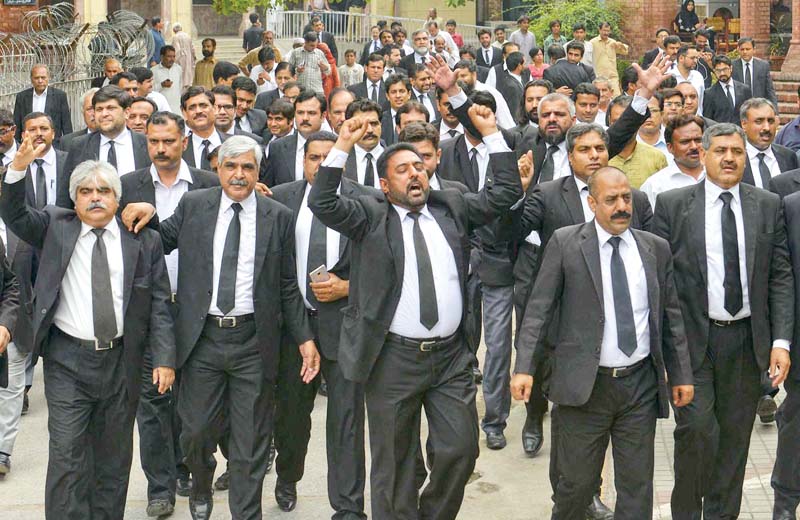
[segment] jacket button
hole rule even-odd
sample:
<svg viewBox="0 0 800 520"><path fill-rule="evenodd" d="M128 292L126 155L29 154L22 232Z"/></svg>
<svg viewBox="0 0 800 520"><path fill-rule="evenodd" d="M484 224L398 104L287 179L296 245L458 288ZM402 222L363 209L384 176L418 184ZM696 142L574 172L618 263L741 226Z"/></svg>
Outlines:
<svg viewBox="0 0 800 520"><path fill-rule="evenodd" d="M208 291L208 295L211 296L212 295L212 291Z"/></svg>
<svg viewBox="0 0 800 520"><path fill-rule="evenodd" d="M46 309L42 309L41 312L41 314L45 315L47 311Z"/></svg>

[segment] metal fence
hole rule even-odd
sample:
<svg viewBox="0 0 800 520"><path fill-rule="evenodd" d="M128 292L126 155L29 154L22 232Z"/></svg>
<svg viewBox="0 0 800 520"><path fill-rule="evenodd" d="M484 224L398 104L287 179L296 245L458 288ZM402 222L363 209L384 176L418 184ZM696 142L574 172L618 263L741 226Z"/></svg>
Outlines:
<svg viewBox="0 0 800 520"><path fill-rule="evenodd" d="M85 128L82 112L81 98L86 91L90 89L91 78L83 78L57 82L51 82L49 86L61 89L66 93L70 109L72 125L74 130ZM13 111L17 91L0 95L0 108Z"/></svg>
<svg viewBox="0 0 800 520"><path fill-rule="evenodd" d="M425 20L413 18L395 17L377 14L363 14L334 11L328 11L316 13L305 11L286 11L279 8L267 10L266 23L266 29L274 32L276 39L288 39L301 37L312 16L319 15L325 25L326 29L337 37L352 42L366 42L370 37L370 28L380 20L385 20L389 24L395 21L400 22L407 31L409 40L413 31L424 28ZM465 45L479 46L477 31L483 28L491 29L491 27L466 24L459 24L458 28ZM444 27L439 28L444 32Z"/></svg>

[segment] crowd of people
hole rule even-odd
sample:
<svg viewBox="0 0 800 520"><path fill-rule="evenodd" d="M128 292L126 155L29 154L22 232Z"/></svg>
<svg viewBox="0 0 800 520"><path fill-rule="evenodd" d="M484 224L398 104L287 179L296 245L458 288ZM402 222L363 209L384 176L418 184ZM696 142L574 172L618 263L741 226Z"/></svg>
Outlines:
<svg viewBox="0 0 800 520"><path fill-rule="evenodd" d="M50 435L44 510L47 518L123 518L137 424L142 468L147 480L148 516L172 515L177 495L188 497L192 519L211 518L214 490L227 490L234 519L261 519L263 477L275 467L277 505L287 513L296 507L311 431L311 413L317 393L327 395L326 440L328 497L335 519L365 519L365 422L369 420L371 513L375 519L456 519L478 456L482 429L487 449L503 449L512 396L526 403L521 449L536 458L544 443L543 417L551 411L550 475L556 520L652 518L656 419L675 415L673 519L738 517L752 424L778 422L779 439L773 478L776 520L794 519L800 496L800 378L796 370L800 304L800 117L778 132L779 116L768 64L756 56L752 38L738 40L739 59L714 54L705 30L694 31L690 45L666 28L655 32L657 46L617 78L616 55L630 51L603 22L592 40L577 23L568 42L557 19L540 49L523 16L507 41L503 27L478 32L479 48L466 47L452 19L441 31L434 11L424 27L410 32L397 22L374 27L361 53L347 49L340 64L335 38L318 15L285 55L253 14L239 64L216 60L214 38L202 40L202 59L183 67L190 46L178 29L171 45L161 40L148 65L124 70L113 56L75 108L50 81L46 65L33 65L30 88L18 94L13 112L0 109L0 239L0 474L7 474L36 366L42 366ZM601 472L610 439L615 463L615 512L600 500ZM72 110L80 110L85 127L72 131ZM478 385L486 403L482 418L475 407ZM482 337L487 352L481 367L476 357ZM774 399L781 384L787 393L779 409ZM428 421L427 438L420 433L423 410ZM228 462L217 472L217 448Z"/></svg>

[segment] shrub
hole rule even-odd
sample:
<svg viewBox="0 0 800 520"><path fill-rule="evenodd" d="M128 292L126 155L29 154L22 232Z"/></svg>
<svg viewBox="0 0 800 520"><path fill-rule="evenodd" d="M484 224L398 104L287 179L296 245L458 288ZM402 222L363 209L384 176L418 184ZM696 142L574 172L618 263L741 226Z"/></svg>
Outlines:
<svg viewBox="0 0 800 520"><path fill-rule="evenodd" d="M619 39L623 35L620 27L624 12L623 3L619 0L608 0L602 3L595 0L536 0L529 3L531 7L529 14L532 20L530 28L537 37L537 43L542 42L550 33L549 26L550 20L559 19L562 23L562 33L567 39L571 39L573 24L581 22L586 26L588 40L598 35L598 28L600 23L606 21L610 23L612 28L612 38Z"/></svg>

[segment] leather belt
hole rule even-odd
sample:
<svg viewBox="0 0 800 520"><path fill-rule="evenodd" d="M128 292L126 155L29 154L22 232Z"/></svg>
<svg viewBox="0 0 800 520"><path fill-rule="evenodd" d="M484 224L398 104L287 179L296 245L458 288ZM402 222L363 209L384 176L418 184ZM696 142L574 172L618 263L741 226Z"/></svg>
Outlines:
<svg viewBox="0 0 800 520"><path fill-rule="evenodd" d="M254 320L254 313L237 316L222 316L208 315L206 319L206 324L212 324L220 328L236 328L243 324Z"/></svg>
<svg viewBox="0 0 800 520"><path fill-rule="evenodd" d="M57 332L68 340L85 348L88 348L97 351L103 351L121 347L123 344L123 337L121 336L108 342L101 342L97 339L89 340L81 339L68 334L57 327L54 328Z"/></svg>
<svg viewBox="0 0 800 520"><path fill-rule="evenodd" d="M736 320L723 320L709 319L710 324L719 327L726 327L743 323L747 322L751 318L746 317Z"/></svg>
<svg viewBox="0 0 800 520"><path fill-rule="evenodd" d="M458 332L444 338L439 337L433 338L420 339L410 338L389 332L386 336L387 341L405 346L416 348L423 352L428 352L442 349L455 341L458 336Z"/></svg>
<svg viewBox="0 0 800 520"><path fill-rule="evenodd" d="M647 357L634 364L626 367L598 367L598 374L607 375L613 378L624 378L634 373L649 363L650 359L651 358Z"/></svg>

